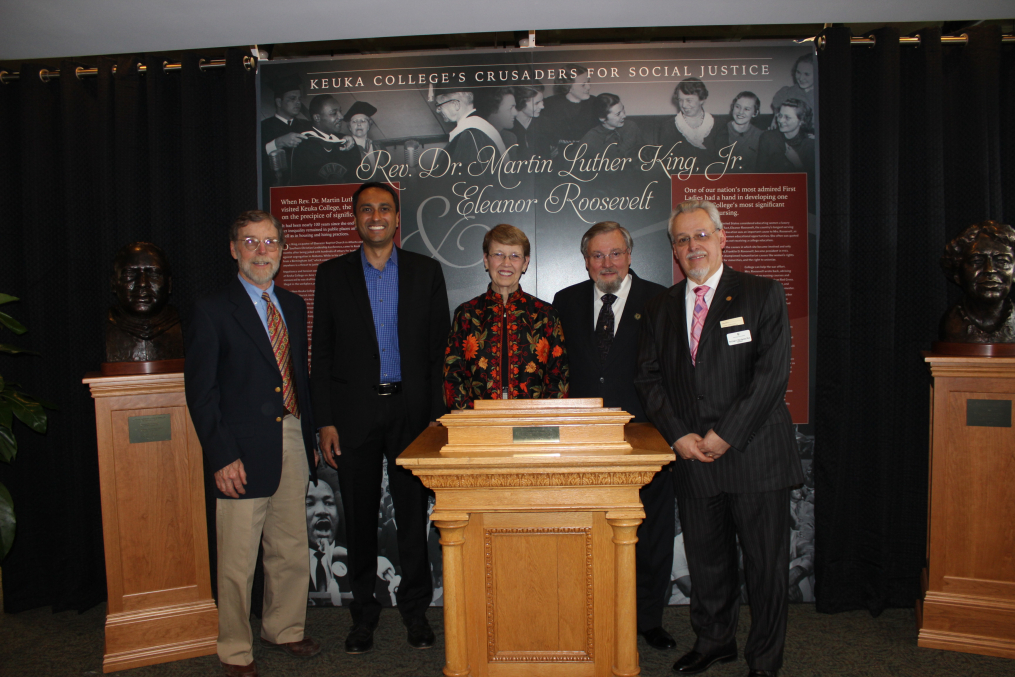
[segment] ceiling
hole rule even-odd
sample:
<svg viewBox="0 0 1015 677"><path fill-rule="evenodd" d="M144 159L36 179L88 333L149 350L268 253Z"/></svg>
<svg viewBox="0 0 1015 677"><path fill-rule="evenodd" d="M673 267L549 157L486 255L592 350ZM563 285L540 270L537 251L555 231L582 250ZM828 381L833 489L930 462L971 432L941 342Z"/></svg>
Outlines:
<svg viewBox="0 0 1015 677"><path fill-rule="evenodd" d="M825 0L639 0L624 2L616 0L443 0L376 0L356 2L317 0L179 0L1 0L0 5L0 62L139 52L168 52L191 49L213 49L236 45L325 43L319 53L334 50L335 41L369 42L374 38L395 38L401 36L443 36L465 38L464 34L494 33L508 36L503 44L515 43L513 33L532 29L549 34L568 29L609 29L633 27L725 27L725 31L702 37L759 36L751 28L777 24L821 25L825 23L882 24L1010 19L1015 16L1015 1L1011 0ZM631 38L612 33L614 41ZM672 28L664 37L672 38Z"/></svg>

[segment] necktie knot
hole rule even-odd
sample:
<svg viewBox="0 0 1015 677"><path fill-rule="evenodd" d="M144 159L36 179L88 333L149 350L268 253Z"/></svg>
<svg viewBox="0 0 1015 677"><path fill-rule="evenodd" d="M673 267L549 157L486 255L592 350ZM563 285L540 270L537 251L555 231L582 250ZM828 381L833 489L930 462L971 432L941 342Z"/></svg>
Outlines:
<svg viewBox="0 0 1015 677"><path fill-rule="evenodd" d="M699 300L709 291L710 287L705 285L701 285L694 288L693 290Z"/></svg>
<svg viewBox="0 0 1015 677"><path fill-rule="evenodd" d="M604 294L601 299L605 306L610 306L614 303L617 298L617 296L613 294Z"/></svg>

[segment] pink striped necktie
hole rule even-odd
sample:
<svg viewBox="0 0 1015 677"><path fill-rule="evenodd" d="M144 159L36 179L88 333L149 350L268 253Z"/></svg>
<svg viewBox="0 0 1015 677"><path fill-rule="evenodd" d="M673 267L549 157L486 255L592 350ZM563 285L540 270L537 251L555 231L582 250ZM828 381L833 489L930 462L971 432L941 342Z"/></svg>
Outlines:
<svg viewBox="0 0 1015 677"><path fill-rule="evenodd" d="M693 314L690 337L690 352L692 364L696 364L696 358L699 342L703 327L708 311L708 306L705 301L705 296L710 288L704 285L693 288L696 298Z"/></svg>

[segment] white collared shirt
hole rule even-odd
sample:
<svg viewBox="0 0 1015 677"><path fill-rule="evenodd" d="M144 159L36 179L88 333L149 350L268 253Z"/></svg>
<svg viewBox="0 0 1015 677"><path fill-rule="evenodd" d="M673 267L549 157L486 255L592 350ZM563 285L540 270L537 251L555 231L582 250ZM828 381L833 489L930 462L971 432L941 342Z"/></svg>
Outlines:
<svg viewBox="0 0 1015 677"><path fill-rule="evenodd" d="M690 346L690 336L692 328L694 306L697 298L693 288L700 286L688 278L685 293L685 305L688 346ZM725 265L721 263L717 271L704 282L703 284L709 287L704 297L705 304L710 308L712 300L715 294L716 287L721 277Z"/></svg>
<svg viewBox="0 0 1015 677"><path fill-rule="evenodd" d="M612 306L615 319L614 330L615 335L622 317L624 308L632 286L632 276L629 271L615 295L617 297ZM593 285L594 296L593 303L593 320L594 324L593 329L595 332L598 318L603 306L602 298L605 294Z"/></svg>

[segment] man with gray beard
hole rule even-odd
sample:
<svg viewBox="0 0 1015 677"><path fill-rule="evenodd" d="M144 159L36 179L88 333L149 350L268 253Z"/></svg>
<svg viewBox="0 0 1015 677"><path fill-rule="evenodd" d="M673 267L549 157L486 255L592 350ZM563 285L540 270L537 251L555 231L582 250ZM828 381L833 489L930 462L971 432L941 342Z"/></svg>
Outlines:
<svg viewBox="0 0 1015 677"><path fill-rule="evenodd" d="M629 232L616 222L606 221L595 224L582 236L581 249L589 279L561 290L555 295L552 305L558 311L566 338L571 375L569 397L601 397L606 407L619 407L633 415L636 422L647 420L634 385L637 363L638 341L643 309L647 301L666 290L663 286L640 278L630 268L633 240ZM640 492L647 516L639 528L636 548L638 629L650 646L660 650L674 648L674 640L661 626L663 609L672 566L674 531L674 497L669 468L664 468Z"/></svg>
<svg viewBox="0 0 1015 677"><path fill-rule="evenodd" d="M308 587L308 543L305 508L308 479L316 479L316 432L310 398L307 333L307 306L301 297L273 284L285 246L281 225L271 214L261 211L243 212L230 227L229 250L238 265L238 275L226 286L196 301L186 336L185 395L193 423L215 483L219 630L216 652L227 677L257 677L250 623L251 594L259 543L264 545L264 602L259 647L306 659L320 652L320 645L304 634Z"/></svg>

